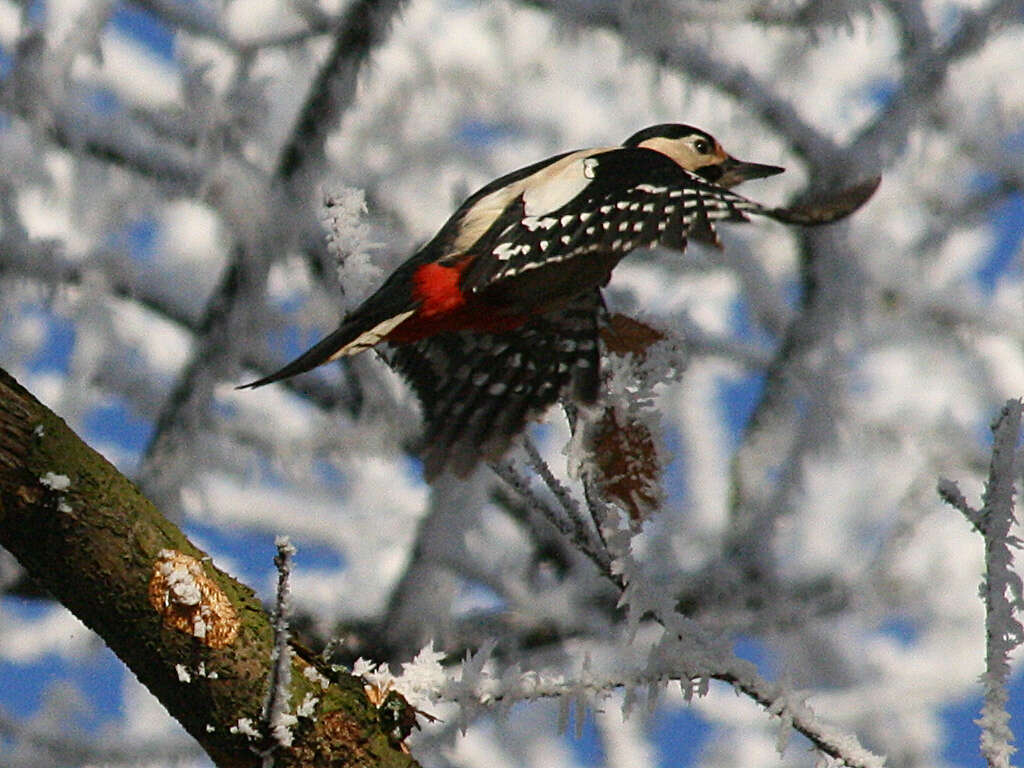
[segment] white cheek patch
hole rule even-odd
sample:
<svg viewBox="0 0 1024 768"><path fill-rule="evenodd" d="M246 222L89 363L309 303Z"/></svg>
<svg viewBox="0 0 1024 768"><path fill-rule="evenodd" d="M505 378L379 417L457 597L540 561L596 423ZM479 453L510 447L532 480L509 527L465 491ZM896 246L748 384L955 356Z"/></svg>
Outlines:
<svg viewBox="0 0 1024 768"><path fill-rule="evenodd" d="M414 314L416 310L409 310L382 321L372 328L364 332L330 356L325 362L333 361L343 356L354 355L378 344L393 330Z"/></svg>

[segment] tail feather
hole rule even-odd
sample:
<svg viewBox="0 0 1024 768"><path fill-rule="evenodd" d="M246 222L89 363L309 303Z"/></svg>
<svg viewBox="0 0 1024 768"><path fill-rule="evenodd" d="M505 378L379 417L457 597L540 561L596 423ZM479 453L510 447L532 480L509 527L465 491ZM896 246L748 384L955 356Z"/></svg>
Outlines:
<svg viewBox="0 0 1024 768"><path fill-rule="evenodd" d="M304 353L275 372L255 381L240 385L235 389L245 389L261 387L308 371L328 362L351 340L352 330L347 324L343 325Z"/></svg>
<svg viewBox="0 0 1024 768"><path fill-rule="evenodd" d="M408 310L382 320L372 320L358 316L352 316L346 319L340 327L297 358L275 372L259 380L238 386L237 389L256 388L306 372L342 356L355 354L374 346L385 339L387 334L411 316L415 310Z"/></svg>

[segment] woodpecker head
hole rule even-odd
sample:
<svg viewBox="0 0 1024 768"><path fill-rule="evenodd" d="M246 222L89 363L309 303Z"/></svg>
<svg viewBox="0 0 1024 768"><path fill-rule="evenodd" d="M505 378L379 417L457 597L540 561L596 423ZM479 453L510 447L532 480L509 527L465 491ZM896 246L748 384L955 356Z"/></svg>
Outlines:
<svg viewBox="0 0 1024 768"><path fill-rule="evenodd" d="M625 141L623 146L648 148L662 153L684 168L719 186L731 187L745 181L774 175L785 171L780 167L741 161L726 153L716 139L704 131L688 125L678 124L660 124L640 130Z"/></svg>

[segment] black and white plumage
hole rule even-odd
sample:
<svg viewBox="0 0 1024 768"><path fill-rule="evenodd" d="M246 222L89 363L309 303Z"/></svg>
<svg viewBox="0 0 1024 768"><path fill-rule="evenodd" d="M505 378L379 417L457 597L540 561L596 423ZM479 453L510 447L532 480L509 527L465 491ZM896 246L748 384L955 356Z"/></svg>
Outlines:
<svg viewBox="0 0 1024 768"><path fill-rule="evenodd" d="M599 293L619 261L631 251L658 245L681 251L691 238L718 245L717 222L749 220L751 213L802 226L826 223L848 216L873 194L877 179L850 188L817 208L768 208L734 193L728 188L743 181L783 172L782 168L739 161L727 154L712 136L688 125L666 124L643 129L618 147L582 150L555 156L507 175L485 186L464 202L432 240L402 265L330 335L278 372L246 386L255 387L301 373L326 362L384 343L394 346L392 365L407 377L422 402L426 426L424 453L428 477L448 466L464 474L482 457L497 458L531 418L539 415L566 392L583 401L594 401L599 390Z"/></svg>
<svg viewBox="0 0 1024 768"><path fill-rule="evenodd" d="M502 333L462 331L448 332L407 344L393 346L391 365L408 380L422 405L425 427L420 450L426 476L433 477L446 467L464 476L482 459L497 459L505 452L511 440L523 430L527 421L564 396L588 405L598 398L600 369L599 325L600 295L596 289L577 297L561 309L532 318L516 331Z"/></svg>

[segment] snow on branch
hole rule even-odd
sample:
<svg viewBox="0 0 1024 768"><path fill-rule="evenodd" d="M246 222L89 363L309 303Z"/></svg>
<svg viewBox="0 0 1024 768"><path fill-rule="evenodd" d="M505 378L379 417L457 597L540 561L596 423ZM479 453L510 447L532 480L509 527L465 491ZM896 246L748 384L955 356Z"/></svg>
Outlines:
<svg viewBox="0 0 1024 768"><path fill-rule="evenodd" d="M169 26L180 29L194 35L207 37L224 42L229 39L229 32L224 23L219 17L216 3L205 0L135 0L134 4L151 12Z"/></svg>
<svg viewBox="0 0 1024 768"><path fill-rule="evenodd" d="M626 717L643 695L651 703L668 684L677 683L686 699L707 694L709 679L717 679L756 701L780 723L777 743L780 753L787 747L789 733L794 729L808 738L820 752L850 768L883 768L884 759L861 746L856 737L821 723L801 696L760 678L751 663L736 659L713 675L691 677L689 673L679 671L678 653L686 653L692 638L677 637L672 644L658 643L649 658L638 663L624 664L612 674L594 674L586 656L573 676L545 670L522 670L517 664L502 670L492 656L496 644L491 640L457 666L442 666L444 655L427 646L395 676L385 668L360 659L352 671L380 691L396 690L413 706L421 709L446 703L458 706L457 723L463 733L477 717L491 710L506 714L518 702L557 697L561 702L560 729L564 730L572 713L578 728L582 723L585 709L599 707L615 690L624 690L623 713Z"/></svg>
<svg viewBox="0 0 1024 768"><path fill-rule="evenodd" d="M182 438L205 421L216 382L242 359L244 334L238 332L251 321L252 307L259 305L265 291L270 265L276 254L284 251L302 219L297 207L291 217L283 213L284 203L302 201L317 164L322 161L325 138L352 104L358 76L371 53L384 41L390 20L402 8L399 0L354 2L339 24L334 45L313 81L291 134L280 150L274 174L263 193L277 193L277 207L261 203L256 210L251 205L240 219L246 231L262 233L258 247L241 237L233 248L217 288L209 298L200 327L202 337L161 410L140 467L139 478L149 495L168 505L173 504L175 480L165 468L174 462L183 467L189 459L177 456L179 446L189 441ZM275 236L263 237L269 230Z"/></svg>
<svg viewBox="0 0 1024 768"><path fill-rule="evenodd" d="M369 56L386 38L390 23L405 4L400 0L359 0L350 5L337 27L334 45L322 67L301 111L289 141L281 152L276 175L283 179L292 179L310 163L322 159L324 143L328 132L335 127L351 105L355 95L357 78Z"/></svg>
<svg viewBox="0 0 1024 768"><path fill-rule="evenodd" d="M121 766L198 764L205 754L197 742L179 734L160 736L145 733L131 738L87 740L83 735L23 722L0 713L0 738L29 746L27 760L16 765L39 765L29 762L40 753L46 756L48 765L90 765Z"/></svg>
<svg viewBox="0 0 1024 768"><path fill-rule="evenodd" d="M1008 699L1006 684L1010 674L1009 656L1024 640L1024 627L1017 616L1024 608L1024 589L1021 577L1013 568L1013 549L1021 549L1021 541L1010 532L1015 522L1014 501L1017 480L1024 465L1024 452L1018 446L1021 434L1022 400L1009 400L991 427L994 436L989 473L980 509L972 508L955 482L942 478L938 484L938 493L948 503L962 513L984 538L986 572L979 591L986 613L986 670L982 677L984 700L980 717L976 722L981 728L980 748L990 768L1010 768L1010 759L1016 750L1012 743L1014 739L1006 706Z"/></svg>
<svg viewBox="0 0 1024 768"><path fill-rule="evenodd" d="M289 630L291 558L296 551L288 536L278 536L274 542L278 552L273 561L278 571L278 581L275 606L272 618L274 633L274 645L271 655L272 664L268 680L268 690L261 717L261 730L270 737L270 747L261 753L264 768L273 765L273 752L279 747L290 747L293 741L292 726L297 723L297 716L288 710L291 679L291 650L288 642L290 634Z"/></svg>
<svg viewBox="0 0 1024 768"><path fill-rule="evenodd" d="M930 36L919 34L909 40L905 37L902 53L905 69L900 85L885 106L859 134L849 148L864 159L872 156L883 157L906 142L911 127L919 123L920 115L926 112L921 106L929 104L945 85L950 69L959 61L976 53L985 45L992 30L1002 24L1018 19L1024 10L1024 0L995 0L985 7L975 10L964 10L960 16L960 23L941 45L932 46Z"/></svg>
<svg viewBox="0 0 1024 768"><path fill-rule="evenodd" d="M530 506L539 513L574 546L596 564L601 572L606 574L610 574L610 561L603 547L595 540L596 536L588 526L577 502L551 474L547 473L555 485L549 487L555 494L558 504L553 504L544 499L532 488L531 478L522 474L512 460L491 463L491 469L517 494ZM555 491L556 487L561 493Z"/></svg>
<svg viewBox="0 0 1024 768"><path fill-rule="evenodd" d="M822 166L835 162L839 154L837 146L824 134L801 117L795 105L773 89L771 85L743 66L729 63L718 56L711 46L700 45L694 41L680 39L674 26L662 23L637 25L633 20L637 7L629 3L629 14L624 13L621 4L606 4L598 11L588 2L585 10L574 8L575 3L556 2L552 0L529 0L528 4L547 9L575 24L606 28L622 35L629 44L663 66L684 73L695 81L711 86L733 97L756 113L765 124L785 137L796 152Z"/></svg>
<svg viewBox="0 0 1024 768"><path fill-rule="evenodd" d="M333 258L337 271L342 295L351 294L353 301L361 301L381 282L382 269L371 262L371 252L380 245L370 240L370 226L366 218L368 210L363 189L342 186L336 189L324 190L321 220L327 232L327 253Z"/></svg>
<svg viewBox="0 0 1024 768"><path fill-rule="evenodd" d="M83 101L68 99L64 103L52 105L46 124L47 132L56 145L123 168L176 191L193 193L198 190L203 173L201 167L185 148L157 136L146 124L127 113L104 114L91 109ZM33 118L27 107L20 103L11 104L8 99L1 99L0 105L27 119Z"/></svg>
<svg viewBox="0 0 1024 768"><path fill-rule="evenodd" d="M784 751L791 730L804 735L821 753L851 768L881 768L885 759L864 748L855 736L822 723L799 695L763 678L752 663L734 656L729 641L676 610L676 598L656 579L651 577L633 554L633 540L640 532L614 508L603 504L591 508L591 513L600 526L606 548L597 552L589 537L581 537L567 517L579 516L579 511L562 510L541 500L511 462L492 465L493 470L583 552L620 591L618 607L625 609L628 629L627 642L632 643L642 620L652 619L664 629L642 663L632 668L625 664L614 677L593 677L586 661L576 679L512 667L499 677L490 672L487 665L493 646L487 646L466 661L436 694L437 699L458 703L462 727L481 709L496 707L503 709L518 700L543 697L562 697L564 707L574 705L579 713L588 699L602 698L614 689L625 689L624 712L628 713L643 689L652 700L661 688L676 680L686 698L707 693L709 679L722 681L753 700L779 720L778 749ZM564 494L558 494L569 507L578 506L575 499L564 500Z"/></svg>

